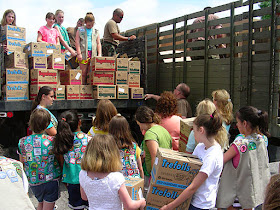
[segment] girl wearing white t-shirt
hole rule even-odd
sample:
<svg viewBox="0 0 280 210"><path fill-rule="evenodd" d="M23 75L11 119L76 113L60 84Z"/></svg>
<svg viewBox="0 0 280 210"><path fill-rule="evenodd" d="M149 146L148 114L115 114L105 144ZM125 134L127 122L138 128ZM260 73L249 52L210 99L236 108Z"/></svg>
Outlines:
<svg viewBox="0 0 280 210"><path fill-rule="evenodd" d="M215 141L215 137L220 129L222 129L222 121L216 112L210 115L201 115L197 117L194 121L193 129L195 138L198 142L198 143L192 155L196 155L201 160L203 164L199 172L190 185L181 193L179 197L169 204L162 207L161 210L174 209L182 203L187 199L193 196L189 210L210 209L216 206L215 205L219 178L222 171L223 165L223 153L219 144Z"/></svg>
<svg viewBox="0 0 280 210"><path fill-rule="evenodd" d="M89 210L108 209L144 209L146 203L145 199L141 199L137 201L132 200L127 191L125 184L125 180L123 175L120 171L122 167L120 159L120 153L116 143L112 135L104 135L96 134L90 142L89 142L82 160L81 167L82 169L79 175L81 195L82 199L88 200L89 204Z"/></svg>

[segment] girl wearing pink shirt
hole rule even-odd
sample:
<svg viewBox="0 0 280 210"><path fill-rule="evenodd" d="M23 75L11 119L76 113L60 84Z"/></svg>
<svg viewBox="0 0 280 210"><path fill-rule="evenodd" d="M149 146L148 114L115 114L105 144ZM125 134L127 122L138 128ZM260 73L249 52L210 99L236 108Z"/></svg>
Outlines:
<svg viewBox="0 0 280 210"><path fill-rule="evenodd" d="M40 27L38 31L37 42L45 42L57 45L60 44L59 39L59 35L58 31L54 28L52 27L55 21L55 15L53 14L54 13L48 12L46 16L46 20L47 24L44 26Z"/></svg>

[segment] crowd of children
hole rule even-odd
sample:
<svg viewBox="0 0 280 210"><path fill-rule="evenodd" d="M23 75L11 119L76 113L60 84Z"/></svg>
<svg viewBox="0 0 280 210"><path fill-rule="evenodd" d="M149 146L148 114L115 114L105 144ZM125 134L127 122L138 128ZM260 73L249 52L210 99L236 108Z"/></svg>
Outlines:
<svg viewBox="0 0 280 210"><path fill-rule="evenodd" d="M4 179L4 172L13 182L18 182L17 174L21 176L20 186L26 188L25 173L28 180L30 188L38 201L38 209L53 209L56 201L59 197L59 187L60 179L67 187L69 196L68 201L68 206L73 209L133 209L144 208L146 204L145 198L134 202L130 197L124 183L126 176L145 178L145 188L149 186L151 171L158 147L172 149L172 138L168 130L160 125L163 114L159 115L147 106L140 106L135 113L135 119L144 136L142 144L138 146L132 136L127 119L119 114L110 100L100 100L90 129L87 134L81 131L81 123L77 111L71 110L63 112L57 120L46 107L52 105L54 92L50 87L42 87L34 101L29 124L32 134L20 139L18 145L18 150L22 164L1 156L0 161L1 170L0 178ZM266 187L270 179L269 163L267 150L268 122L268 117L266 112L250 106L242 107L235 115L239 132L232 144L228 146L229 139L228 132L232 119L232 105L228 93L224 90L213 91L213 102L209 99L202 100L197 107L197 116L193 123L193 132L190 137L190 145L186 145L186 152L191 152L199 158L203 164L193 182L173 201L160 209L174 209L187 199L192 196L190 209L232 208L233 203L238 201L242 209L252 209L264 203ZM30 206L30 200L19 193L21 200L26 206ZM14 165L16 173L5 172L7 165ZM159 112L163 107L155 109ZM50 133L51 128L56 131Z"/></svg>

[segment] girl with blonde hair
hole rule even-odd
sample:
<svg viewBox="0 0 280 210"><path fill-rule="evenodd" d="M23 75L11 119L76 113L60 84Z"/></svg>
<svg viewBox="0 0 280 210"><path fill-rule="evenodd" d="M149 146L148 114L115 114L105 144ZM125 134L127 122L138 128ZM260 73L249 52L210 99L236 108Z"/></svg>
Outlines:
<svg viewBox="0 0 280 210"><path fill-rule="evenodd" d="M123 209L123 205L125 209L144 209L146 203L144 198L137 201L132 200L129 195L125 185L125 179L121 172L120 173L121 168L120 153L116 143L112 135L100 135L96 134L93 138L88 144L83 158L82 159L81 167L82 169L79 175L81 196L84 200L88 200L89 204L89 209Z"/></svg>

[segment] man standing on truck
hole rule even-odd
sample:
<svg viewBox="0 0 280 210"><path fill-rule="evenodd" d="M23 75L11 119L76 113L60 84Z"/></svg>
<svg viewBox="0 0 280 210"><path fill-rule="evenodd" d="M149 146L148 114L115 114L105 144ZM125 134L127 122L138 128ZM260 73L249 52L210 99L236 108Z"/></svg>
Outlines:
<svg viewBox="0 0 280 210"><path fill-rule="evenodd" d="M178 114L181 114L182 118L188 118L192 117L192 112L191 107L188 101L187 102L187 98L190 94L190 88L187 84L183 83L181 83L177 85L178 86L174 89L173 93L176 97L177 98L177 102ZM161 97L160 96L152 94L146 94L145 96L145 100L152 98L156 100L157 100Z"/></svg>
<svg viewBox="0 0 280 210"><path fill-rule="evenodd" d="M118 8L114 10L112 19L109 20L106 24L104 30L103 40L102 47L102 52L103 56L112 56L116 55L116 50L119 43L119 41L128 41L136 39L136 36L134 35L127 37L120 35L120 31L118 26L117 24L121 22L124 16L124 15L123 11L119 8Z"/></svg>
<svg viewBox="0 0 280 210"><path fill-rule="evenodd" d="M206 22L205 21L205 16L203 16L196 18L193 22L193 24L202 23ZM226 48L225 44L221 44L219 45L209 45L209 49ZM219 17L215 15L210 13L209 15L208 13L208 21L211 21L219 19ZM198 38L190 39L189 38L188 42L200 41L204 42L205 41L205 37L196 37ZM218 25L209 26L208 30L219 29L223 28L222 27L222 24L216 24ZM214 35L208 36L208 40L212 39L221 38L224 36L221 34L217 34L219 35ZM205 29L203 26L203 28L199 28L191 30L190 33L195 33L206 30ZM204 59L204 56L192 56L192 60ZM190 49L192 50L203 50L204 48L204 46L198 46L200 47L194 47ZM208 58L218 59L220 58L219 55L212 55ZM204 11L211 9L211 7L206 7L205 6Z"/></svg>

